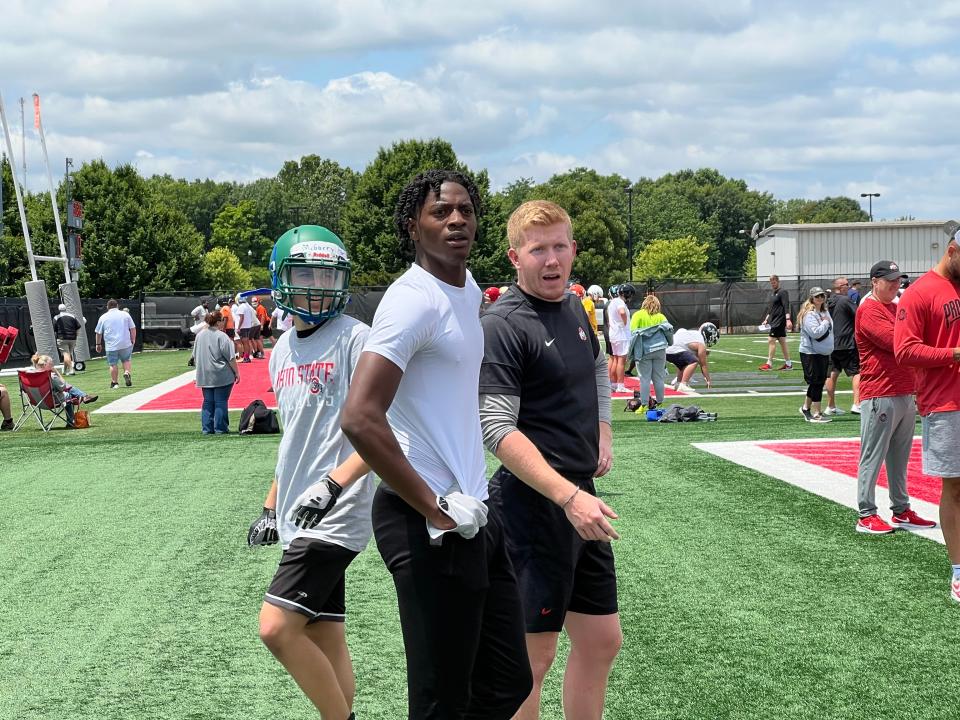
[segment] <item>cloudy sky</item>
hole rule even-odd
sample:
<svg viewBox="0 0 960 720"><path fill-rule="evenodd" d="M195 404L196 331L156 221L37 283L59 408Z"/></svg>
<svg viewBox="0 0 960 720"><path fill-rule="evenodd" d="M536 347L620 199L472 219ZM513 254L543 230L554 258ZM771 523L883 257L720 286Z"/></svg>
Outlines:
<svg viewBox="0 0 960 720"><path fill-rule="evenodd" d="M19 159L19 97L39 92L53 170L60 173L64 157L135 163L142 173L243 180L275 174L282 162L312 152L362 170L380 147L403 138L445 137L471 168L487 168L496 188L523 176L539 180L581 164L634 179L687 168L710 166L782 198L881 192L874 205L875 218L945 219L960 214L957 119L960 115L960 2L906 0L837 2L768 0L618 0L534 0L457 3L369 0L166 0L161 3L130 0L4 0L0 7L0 83ZM27 155L29 186L37 190L46 182L28 108Z"/></svg>

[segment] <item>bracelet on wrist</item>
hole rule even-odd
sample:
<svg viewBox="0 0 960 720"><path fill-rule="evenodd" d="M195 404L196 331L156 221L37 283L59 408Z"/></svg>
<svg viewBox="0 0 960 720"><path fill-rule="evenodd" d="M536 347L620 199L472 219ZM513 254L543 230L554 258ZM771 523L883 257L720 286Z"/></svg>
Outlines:
<svg viewBox="0 0 960 720"><path fill-rule="evenodd" d="M561 505L561 509L565 510L566 508L572 501L577 495L581 491L578 486L576 489L565 502Z"/></svg>

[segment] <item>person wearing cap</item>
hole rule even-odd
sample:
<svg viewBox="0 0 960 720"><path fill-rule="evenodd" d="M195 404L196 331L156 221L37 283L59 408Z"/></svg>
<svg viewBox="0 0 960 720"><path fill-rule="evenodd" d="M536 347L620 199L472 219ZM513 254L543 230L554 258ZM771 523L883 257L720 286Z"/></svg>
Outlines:
<svg viewBox="0 0 960 720"><path fill-rule="evenodd" d="M808 387L804 402L799 411L806 422L829 423L831 419L821 414L821 404L823 389L827 378L830 356L834 347L833 322L826 305L826 292L820 287L812 287L798 315L801 336L799 349L805 381Z"/></svg>
<svg viewBox="0 0 960 720"><path fill-rule="evenodd" d="M894 353L894 328L897 306L894 302L902 279L907 277L893 261L880 261L871 268L871 291L863 300L856 312L855 329L860 358L861 381L860 454L858 469L858 520L855 531L870 534L884 534L893 532L895 528L933 528L937 523L920 517L910 507L906 476L912 446L916 415L914 397L914 373L912 369L898 365ZM885 464L893 518L889 524L878 515L875 497L877 477Z"/></svg>
<svg viewBox="0 0 960 720"><path fill-rule="evenodd" d="M898 305L894 331L894 353L898 364L915 369L917 405L922 424L923 472L928 475L942 477L942 492L940 502L940 522L947 551L952 567L950 598L960 604L960 321L960 253L957 235L960 224L952 220L943 227L950 239L940 261L904 292Z"/></svg>
<svg viewBox="0 0 960 720"><path fill-rule="evenodd" d="M597 312L596 301L602 294L600 287L596 285L592 285L587 290L581 301L588 318L592 331L595 337L598 333Z"/></svg>
<svg viewBox="0 0 960 720"><path fill-rule="evenodd" d="M846 294L849 284L846 277L838 277L833 282L832 291L827 300L827 308L834 323L834 349L830 359L830 369L825 388L827 395L827 408L823 411L826 416L846 414L844 410L836 407L835 396L835 388L841 371L851 378L853 396L850 411L854 414L860 414L859 394L860 372L859 355L855 335L855 317L858 305Z"/></svg>
<svg viewBox="0 0 960 720"><path fill-rule="evenodd" d="M59 304L58 313L54 318L54 326L57 346L63 357L65 375L74 375L73 359L78 335L82 328L81 324L75 316L69 312L64 304Z"/></svg>

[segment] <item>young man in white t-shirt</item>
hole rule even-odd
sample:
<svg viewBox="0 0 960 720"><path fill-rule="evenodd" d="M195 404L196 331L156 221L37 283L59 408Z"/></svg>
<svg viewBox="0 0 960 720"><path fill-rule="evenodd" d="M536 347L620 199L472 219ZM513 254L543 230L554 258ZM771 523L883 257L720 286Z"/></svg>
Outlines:
<svg viewBox="0 0 960 720"><path fill-rule="evenodd" d="M129 313L121 311L117 300L111 298L107 305L107 310L98 320L95 331L96 335L96 351L101 352L105 350L110 371L111 383L111 389L119 388L118 377L118 363L122 363L124 380L126 387L132 386L131 365L132 353L136 338L136 327Z"/></svg>
<svg viewBox="0 0 960 720"><path fill-rule="evenodd" d="M271 314L272 324L276 331L274 335L275 340L293 326L293 316L289 314L278 305Z"/></svg>
<svg viewBox="0 0 960 720"><path fill-rule="evenodd" d="M377 309L367 343L354 376L343 417L343 431L382 480L373 502L373 525L378 548L395 582L407 661L409 718L484 718L488 720L511 719L532 688L517 581L507 555L501 521L495 511L487 511L488 490L479 416L479 372L483 354L483 335L479 320L481 292L465 265L476 234L479 195L473 182L458 171L432 170L416 176L401 193L394 218L401 244L415 253L414 265L389 287Z"/></svg>
<svg viewBox="0 0 960 720"><path fill-rule="evenodd" d="M260 611L260 637L326 719L353 719L354 675L345 636L345 570L365 547L371 535L370 510L374 489L373 476L340 430L341 411L369 329L364 323L342 314L348 298L350 265L344 246L335 234L320 226L301 226L290 230L277 241L270 261L275 302L292 315L296 330L281 336L269 359L270 374L284 428L274 482L267 501L276 508L277 527L284 552Z"/></svg>
<svg viewBox="0 0 960 720"><path fill-rule="evenodd" d="M618 296L612 300L607 306L608 331L611 347L608 353L612 358L610 370L611 388L613 392L625 392L624 378L626 356L628 352L630 341L629 323L630 319L628 304L635 294L635 289L629 282L618 286Z"/></svg>

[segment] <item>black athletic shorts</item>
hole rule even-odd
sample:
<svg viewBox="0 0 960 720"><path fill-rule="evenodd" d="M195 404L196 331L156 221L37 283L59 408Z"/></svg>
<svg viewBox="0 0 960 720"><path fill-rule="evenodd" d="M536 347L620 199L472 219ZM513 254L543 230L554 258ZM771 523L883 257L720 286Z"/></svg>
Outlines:
<svg viewBox="0 0 960 720"><path fill-rule="evenodd" d="M501 512L507 538L507 546L519 584L527 633L561 631L567 611L593 615L609 615L618 612L617 587L614 558L610 543L582 540L561 508L525 484L502 466L494 475L490 484L490 500ZM593 479L575 481L583 492L596 495Z"/></svg>
<svg viewBox="0 0 960 720"><path fill-rule="evenodd" d="M235 337L235 329L233 328L227 328L223 331L227 334L227 336L234 340Z"/></svg>
<svg viewBox="0 0 960 720"><path fill-rule="evenodd" d="M848 377L852 377L860 373L859 356L858 350L854 349L852 350L838 350L833 352L830 357L830 371L844 372Z"/></svg>
<svg viewBox="0 0 960 720"><path fill-rule="evenodd" d="M699 361L697 355L689 350L685 350L679 353L668 353L666 356L666 360L675 366L680 371L692 364L697 364Z"/></svg>
<svg viewBox="0 0 960 720"><path fill-rule="evenodd" d="M251 339L251 328L241 328L239 331L239 337L242 339Z"/></svg>
<svg viewBox="0 0 960 720"><path fill-rule="evenodd" d="M786 323L784 323L775 325L771 325L769 332L769 337L775 338L779 338L786 337Z"/></svg>
<svg viewBox="0 0 960 720"><path fill-rule="evenodd" d="M261 333L261 329L260 325L255 325L250 328L250 339L255 340L260 339Z"/></svg>
<svg viewBox="0 0 960 720"><path fill-rule="evenodd" d="M343 622L345 618L345 570L359 553L325 541L308 537L296 537L283 553L276 573L264 597L264 601L278 607L305 615L309 618L308 624L319 621Z"/></svg>

